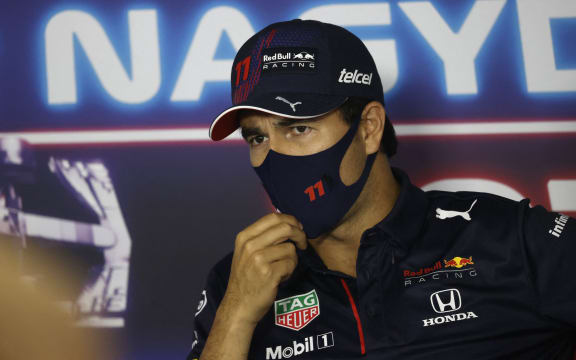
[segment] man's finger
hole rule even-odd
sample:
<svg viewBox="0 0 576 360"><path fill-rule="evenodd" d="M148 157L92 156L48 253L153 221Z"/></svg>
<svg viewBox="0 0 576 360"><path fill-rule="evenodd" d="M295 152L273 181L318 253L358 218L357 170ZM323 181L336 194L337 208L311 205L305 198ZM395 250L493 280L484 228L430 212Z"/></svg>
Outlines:
<svg viewBox="0 0 576 360"><path fill-rule="evenodd" d="M292 240L299 249L304 250L307 248L308 244L306 234L300 229L299 228L297 232L296 230L296 234L288 239Z"/></svg>
<svg viewBox="0 0 576 360"><path fill-rule="evenodd" d="M281 282L287 280L293 272L296 267L297 263L297 259L285 259L275 262L270 265L272 269L272 273L274 278L277 282Z"/></svg>
<svg viewBox="0 0 576 360"><path fill-rule="evenodd" d="M269 228L251 240L248 240L244 247L248 251L254 252L269 246L283 242L287 240L291 240L295 242L298 247L302 246L302 242L305 242L306 236L300 228L286 222L281 222Z"/></svg>
<svg viewBox="0 0 576 360"><path fill-rule="evenodd" d="M283 259L292 257L296 257L295 246L292 242L285 242L274 246L267 247L256 252L253 256L253 261L260 263L266 263L270 264Z"/></svg>
<svg viewBox="0 0 576 360"><path fill-rule="evenodd" d="M277 213L271 213L261 218L243 230L240 234L245 240L245 241L255 237L263 233L267 230L276 225L283 222L287 223L297 228L301 229L303 227L301 225L295 217L290 215Z"/></svg>

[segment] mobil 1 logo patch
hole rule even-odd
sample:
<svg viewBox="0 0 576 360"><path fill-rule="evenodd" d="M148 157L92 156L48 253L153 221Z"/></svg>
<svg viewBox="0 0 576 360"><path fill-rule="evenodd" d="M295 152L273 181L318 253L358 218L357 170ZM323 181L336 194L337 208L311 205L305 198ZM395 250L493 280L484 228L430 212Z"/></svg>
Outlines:
<svg viewBox="0 0 576 360"><path fill-rule="evenodd" d="M318 52L316 48L302 47L280 47L276 48L272 48L264 49L262 53L262 57L261 61L263 74L287 73L314 73L317 69L317 60Z"/></svg>
<svg viewBox="0 0 576 360"><path fill-rule="evenodd" d="M333 332L327 332L319 335L306 337L303 341L294 341L290 344L285 346L280 345L268 347L265 349L266 353L266 360L286 359L299 356L314 351L326 349L334 346L334 337Z"/></svg>

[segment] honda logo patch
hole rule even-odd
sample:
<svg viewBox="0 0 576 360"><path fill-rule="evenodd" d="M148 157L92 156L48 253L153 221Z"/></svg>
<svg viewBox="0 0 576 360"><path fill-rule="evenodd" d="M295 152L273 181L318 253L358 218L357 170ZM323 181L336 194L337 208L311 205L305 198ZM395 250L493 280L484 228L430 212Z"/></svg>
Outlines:
<svg viewBox="0 0 576 360"><path fill-rule="evenodd" d="M430 297L430 299L433 309L437 313L441 313L452 312L460 309L462 304L461 297L459 290L455 289L448 289L433 293Z"/></svg>
<svg viewBox="0 0 576 360"><path fill-rule="evenodd" d="M446 289L448 290L443 290L433 293L430 297L430 302L434 311L439 314L443 314L433 318L423 319L423 326L425 327L472 319L478 318L475 312L472 311L453 313L462 307L462 299L460 291L457 289ZM449 312L451 314L444 314Z"/></svg>

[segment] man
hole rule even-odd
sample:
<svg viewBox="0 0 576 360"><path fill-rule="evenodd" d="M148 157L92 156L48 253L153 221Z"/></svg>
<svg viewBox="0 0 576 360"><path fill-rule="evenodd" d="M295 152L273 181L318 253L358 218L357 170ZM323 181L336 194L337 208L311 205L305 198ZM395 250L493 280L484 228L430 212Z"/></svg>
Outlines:
<svg viewBox="0 0 576 360"><path fill-rule="evenodd" d="M531 209L528 200L517 202L486 193L425 191L413 186L401 170L390 167L388 160L396 152L396 140L384 107L382 86L372 57L359 39L338 26L311 21L298 20L272 24L249 39L236 55L232 70L232 94L234 106L220 115L211 126L210 138L220 141L239 127L250 148L250 160L278 212L265 216L237 234L234 252L213 267L195 317L195 338L189 359L352 359L422 359L462 356L472 359L573 359L576 318L576 283L570 278L576 264L571 260L576 248L576 221L538 206Z"/></svg>

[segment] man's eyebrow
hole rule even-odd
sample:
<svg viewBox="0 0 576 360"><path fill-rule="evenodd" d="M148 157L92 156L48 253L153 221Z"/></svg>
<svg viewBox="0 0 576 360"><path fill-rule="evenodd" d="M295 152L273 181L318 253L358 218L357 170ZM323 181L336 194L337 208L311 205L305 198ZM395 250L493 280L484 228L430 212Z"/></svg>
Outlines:
<svg viewBox="0 0 576 360"><path fill-rule="evenodd" d="M311 123L318 121L319 120L318 116L313 118L298 119L282 118L274 122L274 126L279 127L285 127L292 126L296 124L300 124ZM260 128L256 127L251 127L247 126L245 127L241 127L241 134L244 139L246 139L251 136L267 136Z"/></svg>
<svg viewBox="0 0 576 360"><path fill-rule="evenodd" d="M265 135L259 128L253 127L241 127L241 133L242 137L246 140L249 139L247 138L254 135L259 136L265 136Z"/></svg>
<svg viewBox="0 0 576 360"><path fill-rule="evenodd" d="M274 125L279 127L283 127L292 126L296 124L309 123L317 122L320 119L317 117L313 117L315 118L295 119L283 118L277 121Z"/></svg>

